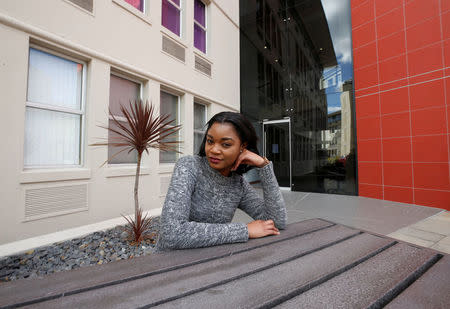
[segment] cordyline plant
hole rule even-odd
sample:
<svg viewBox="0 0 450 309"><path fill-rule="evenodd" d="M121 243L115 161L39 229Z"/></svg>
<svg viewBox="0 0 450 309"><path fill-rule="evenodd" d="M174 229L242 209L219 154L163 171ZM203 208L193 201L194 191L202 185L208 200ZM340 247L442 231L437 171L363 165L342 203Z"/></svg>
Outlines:
<svg viewBox="0 0 450 309"><path fill-rule="evenodd" d="M111 120L115 126L99 126L117 135L111 138L106 142L99 142L91 145L94 146L103 146L122 147L123 149L115 153L105 161L103 165L119 154L125 151L129 153L135 150L137 153L137 165L135 179L134 190L135 214L134 218L122 215L127 221L126 229L130 237L137 245L148 236L152 221L152 217L143 216L143 212L139 205L138 192L141 160L143 152L149 153L149 148L155 148L164 151L170 151L179 152L177 147L180 141L166 139L177 133L181 127L180 125L172 125L174 119L169 119L170 115L156 115L153 105L148 102L144 103L140 100L135 101L130 101L128 110L125 106L120 105L120 109L126 121L118 120L116 116L110 111Z"/></svg>

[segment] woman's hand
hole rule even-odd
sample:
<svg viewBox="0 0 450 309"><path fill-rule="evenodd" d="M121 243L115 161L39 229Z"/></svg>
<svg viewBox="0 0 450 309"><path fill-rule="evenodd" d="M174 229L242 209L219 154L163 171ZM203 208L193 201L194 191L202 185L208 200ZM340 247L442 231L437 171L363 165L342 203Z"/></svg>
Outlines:
<svg viewBox="0 0 450 309"><path fill-rule="evenodd" d="M262 167L267 164L266 160L262 157L253 152L246 149L243 149L242 153L240 153L240 154L236 160L231 170L231 171L235 171L239 166L241 164L245 164L258 167Z"/></svg>
<svg viewBox="0 0 450 309"><path fill-rule="evenodd" d="M279 230L275 227L273 220L265 220L267 221L260 220L256 220L252 222L247 224L248 230L249 238L259 238L270 235L278 235L280 234Z"/></svg>

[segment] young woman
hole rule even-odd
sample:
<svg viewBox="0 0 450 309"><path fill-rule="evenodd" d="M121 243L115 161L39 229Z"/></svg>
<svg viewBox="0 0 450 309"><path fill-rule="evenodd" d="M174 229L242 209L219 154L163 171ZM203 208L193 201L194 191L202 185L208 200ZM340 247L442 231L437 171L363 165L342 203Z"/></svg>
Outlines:
<svg viewBox="0 0 450 309"><path fill-rule="evenodd" d="M251 238L256 238L279 234L279 229L284 229L286 224L286 209L271 163L266 158L259 156L256 145L257 137L253 126L245 117L238 113L222 112L212 117L208 124L206 132L198 155L182 157L176 163L161 215L160 234L157 249L176 249L202 247L238 242L244 242ZM260 197L255 190L244 178L241 174L252 168L258 168L263 189L264 198ZM237 207L249 214L255 220L248 224L240 223L230 223Z"/></svg>

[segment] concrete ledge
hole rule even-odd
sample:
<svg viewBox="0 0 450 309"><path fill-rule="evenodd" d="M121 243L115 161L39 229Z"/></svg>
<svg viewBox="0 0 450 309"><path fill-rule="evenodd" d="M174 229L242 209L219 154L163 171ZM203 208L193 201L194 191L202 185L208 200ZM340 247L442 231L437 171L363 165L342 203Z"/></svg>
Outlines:
<svg viewBox="0 0 450 309"><path fill-rule="evenodd" d="M56 242L59 242L83 236L94 232L108 229L119 225L123 225L126 223L123 217L119 217L107 220L97 223L83 226L53 233L26 239L1 245L0 246L0 257L26 252L26 251L43 246L49 245ZM156 208L144 212L144 215L153 216L158 216L161 214L162 208Z"/></svg>

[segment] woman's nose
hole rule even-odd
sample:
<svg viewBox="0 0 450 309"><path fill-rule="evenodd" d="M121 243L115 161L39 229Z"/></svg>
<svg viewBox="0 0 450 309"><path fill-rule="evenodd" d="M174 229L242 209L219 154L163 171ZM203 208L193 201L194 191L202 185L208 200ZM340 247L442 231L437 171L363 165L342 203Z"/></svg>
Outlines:
<svg viewBox="0 0 450 309"><path fill-rule="evenodd" d="M220 151L219 146L218 148L217 144L214 144L211 148L211 150L209 150L213 153L219 153Z"/></svg>

